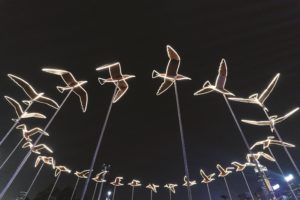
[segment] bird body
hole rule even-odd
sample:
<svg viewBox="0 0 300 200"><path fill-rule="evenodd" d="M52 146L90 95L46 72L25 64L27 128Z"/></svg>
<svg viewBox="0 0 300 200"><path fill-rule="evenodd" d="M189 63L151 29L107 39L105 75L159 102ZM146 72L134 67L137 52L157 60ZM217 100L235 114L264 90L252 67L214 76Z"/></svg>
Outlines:
<svg viewBox="0 0 300 200"><path fill-rule="evenodd" d="M220 164L216 164L218 165L216 166L219 172L219 173L218 177L225 177L232 173L231 169L232 170L235 168L231 167L223 168Z"/></svg>
<svg viewBox="0 0 300 200"><path fill-rule="evenodd" d="M175 194L176 193L176 189L175 188L179 185L176 184L172 184L170 183L163 186L166 188L171 192Z"/></svg>
<svg viewBox="0 0 300 200"><path fill-rule="evenodd" d="M51 153L53 153L53 152L47 145L43 144L41 144L35 145L30 142L26 142L22 147L23 148L30 148L31 152L35 153L36 154L41 154L41 150L45 150Z"/></svg>
<svg viewBox="0 0 300 200"><path fill-rule="evenodd" d="M189 181L187 177L188 176L184 176L184 182L183 186L187 187L188 185L190 187L197 184L195 180L193 181Z"/></svg>
<svg viewBox="0 0 300 200"><path fill-rule="evenodd" d="M116 187L119 187L124 185L124 184L120 182L123 180L123 177L116 177L114 181L110 183L112 185Z"/></svg>
<svg viewBox="0 0 300 200"><path fill-rule="evenodd" d="M200 173L201 177L202 175L203 181L202 179L201 183L206 183L207 184L215 180L214 178L215 174L216 173L214 173L207 175L205 173L201 168Z"/></svg>
<svg viewBox="0 0 300 200"><path fill-rule="evenodd" d="M227 78L227 65L225 59L222 59L219 67L218 74L218 75L214 84L214 85L209 82L211 81L207 81L204 83L202 88L194 93L194 95L201 95L209 93L215 91L224 95L235 96L233 93L225 89L225 86Z"/></svg>
<svg viewBox="0 0 300 200"><path fill-rule="evenodd" d="M246 167L250 166L254 167L257 166L253 163L251 163L247 162L243 164L235 161L231 163L232 165L236 167L236 172L240 172L244 171Z"/></svg>
<svg viewBox="0 0 300 200"><path fill-rule="evenodd" d="M176 51L169 45L167 45L167 52L169 60L165 73L160 73L155 70L153 70L152 74L152 78L160 78L164 79L164 81L160 86L156 94L159 95L163 93L170 87L174 84L175 81L182 80L191 80L191 78L185 76L180 74L178 74L178 72L180 65L180 61L181 61L180 57Z"/></svg>
<svg viewBox="0 0 300 200"><path fill-rule="evenodd" d="M49 136L49 134L41 129L42 128L37 127L33 128L29 130L28 130L26 125L24 124L20 124L22 125L19 125L15 128L20 129L22 130L23 138L27 141L31 142L32 141L31 137L36 134L39 133L46 136Z"/></svg>
<svg viewBox="0 0 300 200"><path fill-rule="evenodd" d="M135 179L133 179L132 182L128 183L129 186L134 187L140 187L142 185L140 181Z"/></svg>
<svg viewBox="0 0 300 200"><path fill-rule="evenodd" d="M70 174L71 172L71 170L65 166L56 166L55 169L55 177L56 177L62 173L60 172L65 172Z"/></svg>
<svg viewBox="0 0 300 200"><path fill-rule="evenodd" d="M159 185L153 184L148 184L146 187L146 188L151 190L152 192L157 193L157 188L159 188Z"/></svg>
<svg viewBox="0 0 300 200"><path fill-rule="evenodd" d="M98 183L101 182L102 183L106 182L105 177L108 172L108 171L105 170L101 172L96 175L93 179L94 181Z"/></svg>
<svg viewBox="0 0 300 200"><path fill-rule="evenodd" d="M35 167L37 167L41 161L46 164L49 165L51 165L54 170L55 168L55 161L53 157L42 156L38 156L35 162L34 168Z"/></svg>
<svg viewBox="0 0 300 200"><path fill-rule="evenodd" d="M73 174L75 175L79 178L83 179L87 179L88 177L89 172L90 174L90 170L84 170L82 171L77 171Z"/></svg>

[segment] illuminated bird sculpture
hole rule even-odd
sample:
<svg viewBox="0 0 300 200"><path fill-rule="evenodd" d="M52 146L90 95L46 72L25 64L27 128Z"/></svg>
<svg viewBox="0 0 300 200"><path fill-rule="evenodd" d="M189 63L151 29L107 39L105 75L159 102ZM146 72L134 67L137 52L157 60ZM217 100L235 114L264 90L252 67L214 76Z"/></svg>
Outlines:
<svg viewBox="0 0 300 200"><path fill-rule="evenodd" d="M23 130L22 131L23 138L27 141L30 142L32 141L31 137L36 134L38 133L42 134L46 136L49 136L49 134L41 129L42 128L37 127L33 128L29 130L28 130L26 125L24 124L20 124L22 125L19 125L15 128Z"/></svg>
<svg viewBox="0 0 300 200"><path fill-rule="evenodd" d="M278 73L272 80L267 87L260 95L257 93L251 95L247 98L239 98L231 97L229 98L230 100L239 102L243 103L256 104L258 105L267 111L268 111L264 104L266 100L272 92L279 78L280 74Z"/></svg>
<svg viewBox="0 0 300 200"><path fill-rule="evenodd" d="M201 177L202 175L203 180L200 182L203 183L207 184L215 180L214 178L215 174L216 173L214 173L207 175L205 173L201 168L200 173Z"/></svg>
<svg viewBox="0 0 300 200"><path fill-rule="evenodd" d="M61 76L66 85L67 86L57 86L58 91L62 93L65 91L69 91L71 90L79 97L81 105L81 107L84 113L86 111L88 103L88 94L84 88L82 86L88 82L86 81L77 81L71 72L65 70L49 68L43 68L42 71L52 74Z"/></svg>
<svg viewBox="0 0 300 200"><path fill-rule="evenodd" d="M125 184L121 183L123 179L123 177L116 177L114 181L110 183L112 185L117 187L122 186Z"/></svg>
<svg viewBox="0 0 300 200"><path fill-rule="evenodd" d="M85 170L81 171L77 171L73 174L75 175L79 178L84 179L88 178L88 174L90 173L90 170Z"/></svg>
<svg viewBox="0 0 300 200"><path fill-rule="evenodd" d="M186 80L191 80L191 78L185 76L180 74L178 74L178 71L180 66L180 62L181 60L179 55L178 54L171 46L167 45L167 52L169 59L169 61L165 73L160 73L155 70L153 70L152 74L152 78L162 78L164 81L160 86L156 94L159 95L163 93L170 87L174 84L175 81Z"/></svg>
<svg viewBox="0 0 300 200"><path fill-rule="evenodd" d="M96 175L93 179L94 181L98 183L102 183L106 182L105 177L108 172L108 171L105 170L101 172Z"/></svg>
<svg viewBox="0 0 300 200"><path fill-rule="evenodd" d="M264 149L269 148L270 145L276 145L288 147L294 147L296 146L290 143L284 142L283 142L279 140L273 139L276 137L272 136L268 136L267 139L260 141L257 142L250 148L251 150L258 146L262 146L263 148Z"/></svg>
<svg viewBox="0 0 300 200"><path fill-rule="evenodd" d="M258 152L253 154L248 154L246 155L246 159L248 163L253 163L253 160L258 160L262 157L263 157L268 160L274 162L276 161L275 158L274 158L270 155L266 153L262 152Z"/></svg>
<svg viewBox="0 0 300 200"><path fill-rule="evenodd" d="M192 186L197 184L195 180L193 181L188 181L187 176L184 176L184 182L183 186L187 187L188 186Z"/></svg>
<svg viewBox="0 0 300 200"><path fill-rule="evenodd" d="M133 179L132 182L128 183L128 185L134 188L135 187L140 187L142 185L140 181L138 180Z"/></svg>
<svg viewBox="0 0 300 200"><path fill-rule="evenodd" d="M18 118L16 119L11 119L14 121L18 121L19 119L30 118L35 118L46 119L46 116L40 113L33 112L29 113L30 112L24 112L23 109L19 103L14 99L10 97L6 96L5 97L5 98L9 104L13 107L16 113Z"/></svg>
<svg viewBox="0 0 300 200"><path fill-rule="evenodd" d="M174 194L176 193L176 189L175 188L179 185L175 184L172 184L170 183L163 186L168 189L168 190Z"/></svg>
<svg viewBox="0 0 300 200"><path fill-rule="evenodd" d="M236 96L233 93L225 89L225 87L227 76L227 65L225 59L222 59L220 64L217 77L214 85L209 82L211 81L206 81L203 85L202 89L201 89L194 93L194 95L201 95L209 93L215 91L224 95Z"/></svg>
<svg viewBox="0 0 300 200"><path fill-rule="evenodd" d="M56 166L55 169L55 177L57 177L59 175L63 172L69 173L70 174L71 173L71 169L70 169L65 166L59 165L61 166Z"/></svg>
<svg viewBox="0 0 300 200"><path fill-rule="evenodd" d="M114 83L117 88L117 90L113 98L113 103L117 102L121 97L125 94L129 87L127 83L127 80L135 77L134 75L122 74L121 65L118 61L117 63L115 63L99 67L95 70L100 71L102 71L108 69L109 69L110 76L111 77L106 79L102 78L98 78L99 83L102 85L106 83Z"/></svg>
<svg viewBox="0 0 300 200"><path fill-rule="evenodd" d="M223 168L220 164L216 164L218 165L216 166L219 172L219 173L218 177L225 177L232 173L231 169L232 170L235 168L231 167Z"/></svg>
<svg viewBox="0 0 300 200"><path fill-rule="evenodd" d="M33 102L38 102L44 104L53 108L58 109L59 106L58 105L54 100L50 98L45 96L44 93L39 93L27 82L23 79L19 77L12 74L8 74L8 77L16 83L26 94L30 99L31 100L24 100L23 102L27 105L31 104Z"/></svg>
<svg viewBox="0 0 300 200"><path fill-rule="evenodd" d="M254 167L257 166L253 163L251 163L247 162L243 164L236 161L232 162L231 165L233 165L235 167L236 171L236 172L240 172L244 171L246 167L250 166Z"/></svg>
<svg viewBox="0 0 300 200"><path fill-rule="evenodd" d="M264 121L247 120L243 119L241 121L248 124L259 126L270 126L272 133L274 130L275 124L281 123L282 122L288 118L292 115L299 110L299 107L298 107L294 109L286 114L286 115L280 117L276 116L278 115L270 116L270 120Z"/></svg>
<svg viewBox="0 0 300 200"><path fill-rule="evenodd" d="M35 167L37 167L41 161L45 164L52 166L53 169L55 169L55 161L53 157L42 156L38 156L35 162L34 168Z"/></svg>
<svg viewBox="0 0 300 200"><path fill-rule="evenodd" d="M41 154L41 150L45 150L51 153L53 153L53 152L47 145L43 144L41 144L35 145L30 142L26 142L22 147L23 148L30 148L31 152L35 153L36 154Z"/></svg>
<svg viewBox="0 0 300 200"><path fill-rule="evenodd" d="M152 192L157 193L157 188L159 188L159 185L153 184L148 184L146 187L146 188L151 190Z"/></svg>

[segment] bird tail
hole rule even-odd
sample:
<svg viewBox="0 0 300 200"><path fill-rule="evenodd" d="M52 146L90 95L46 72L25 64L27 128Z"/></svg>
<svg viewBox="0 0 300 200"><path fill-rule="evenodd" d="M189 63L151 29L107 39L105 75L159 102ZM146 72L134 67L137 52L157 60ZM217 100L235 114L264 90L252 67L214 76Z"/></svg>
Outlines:
<svg viewBox="0 0 300 200"><path fill-rule="evenodd" d="M152 78L154 78L161 77L160 73L155 70L153 70L152 73Z"/></svg>
<svg viewBox="0 0 300 200"><path fill-rule="evenodd" d="M59 92L62 93L67 90L70 90L72 88L66 87L58 86L56 87Z"/></svg>
<svg viewBox="0 0 300 200"><path fill-rule="evenodd" d="M104 85L106 83L106 79L102 78L101 79L99 76L98 81L101 85Z"/></svg>

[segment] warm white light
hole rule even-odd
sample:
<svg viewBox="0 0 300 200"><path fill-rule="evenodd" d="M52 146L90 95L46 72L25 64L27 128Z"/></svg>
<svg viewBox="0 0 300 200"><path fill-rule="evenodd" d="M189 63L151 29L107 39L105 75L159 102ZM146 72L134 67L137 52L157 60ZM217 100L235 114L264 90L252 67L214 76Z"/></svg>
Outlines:
<svg viewBox="0 0 300 200"><path fill-rule="evenodd" d="M289 174L289 175L284 177L285 181L288 182L292 181L294 178L295 177L291 174Z"/></svg>
<svg viewBox="0 0 300 200"><path fill-rule="evenodd" d="M111 196L112 192L110 191L108 191L107 194L109 196Z"/></svg>
<svg viewBox="0 0 300 200"><path fill-rule="evenodd" d="M276 185L272 186L273 190L277 190L281 187L280 186L279 184L274 184Z"/></svg>

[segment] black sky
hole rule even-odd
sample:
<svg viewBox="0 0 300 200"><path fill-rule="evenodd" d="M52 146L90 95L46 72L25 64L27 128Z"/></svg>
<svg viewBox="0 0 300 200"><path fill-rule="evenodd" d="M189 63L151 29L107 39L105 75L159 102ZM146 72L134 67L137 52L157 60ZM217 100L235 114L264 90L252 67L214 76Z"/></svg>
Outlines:
<svg viewBox="0 0 300 200"><path fill-rule="evenodd" d="M152 69L164 70L168 60L164 47L169 44L177 50L182 59L180 73L192 77L192 81L178 83L179 95L191 177L200 183L199 168L213 172L217 163L227 165L233 160L244 160L246 149L224 101L220 95L212 94L194 98L193 93L202 86L205 80L214 81L221 58L226 58L229 70L227 88L239 96L246 96L262 90L276 73L280 72L281 76L277 86L267 103L271 114L283 114L299 104L300 74L298 56L300 52L300 6L298 0L239 1L235 0L187 1L172 0L158 1L135 0L131 1L98 1L94 0L78 1L44 1L30 0L26 1L4 0L0 2L0 59L1 73L0 96L8 95L20 100L26 98L22 91L7 78L6 73L12 73L24 78L39 90L61 102L65 96L56 91L55 86L62 84L60 78L41 72L42 66L53 66L72 71L78 80L88 80L86 88L89 93L89 105L86 113L82 114L77 96L71 96L48 130L51 136L42 140L53 148L58 164L65 164L75 170L88 168L96 143L114 88L108 85L101 86L96 82L99 75L95 70L97 66L117 61L121 62L124 73L134 74L138 77L129 81L130 88L125 96L112 109L96 168L100 170L103 162L112 164L109 181L118 175L125 177L127 183L133 178L140 179L145 185L152 181L161 185L169 182L176 182L181 185L184 172L182 158L175 98L173 88L157 98L155 94L161 80L151 80ZM8 199L14 198L18 192L26 189L33 176L33 156L22 171L9 191ZM300 146L297 124L299 113L278 127L284 139ZM265 119L263 113L258 107L231 103L239 118ZM13 111L3 98L1 105L1 135L5 133L12 124ZM271 134L268 128L259 128L243 125L250 144ZM19 150L6 168L1 171L0 189L26 152ZM54 181L52 170L46 169L33 190L33 194L42 190ZM241 176L236 174L228 179L234 196L247 189L241 184ZM2 160L21 136L16 130L1 150ZM288 172L295 173L281 149L275 148L280 162ZM215 198L224 193L223 180L217 180L211 187ZM206 198L206 188L201 184L192 189L195 199ZM74 176L63 176L58 187L72 186L76 181ZM44 106L35 104L31 110L43 112L50 117L54 111ZM122 188L117 199L130 199L130 188ZM27 124L43 126L47 124L45 120L27 120ZM148 198L149 193L144 190L137 191L137 198ZM185 191L181 186L175 199L182 199L186 197ZM167 198L168 193L162 188L156 199ZM300 157L296 150L290 150L298 162ZM265 162L271 170L277 171L275 166ZM255 177L249 169L249 177L254 183Z"/></svg>

